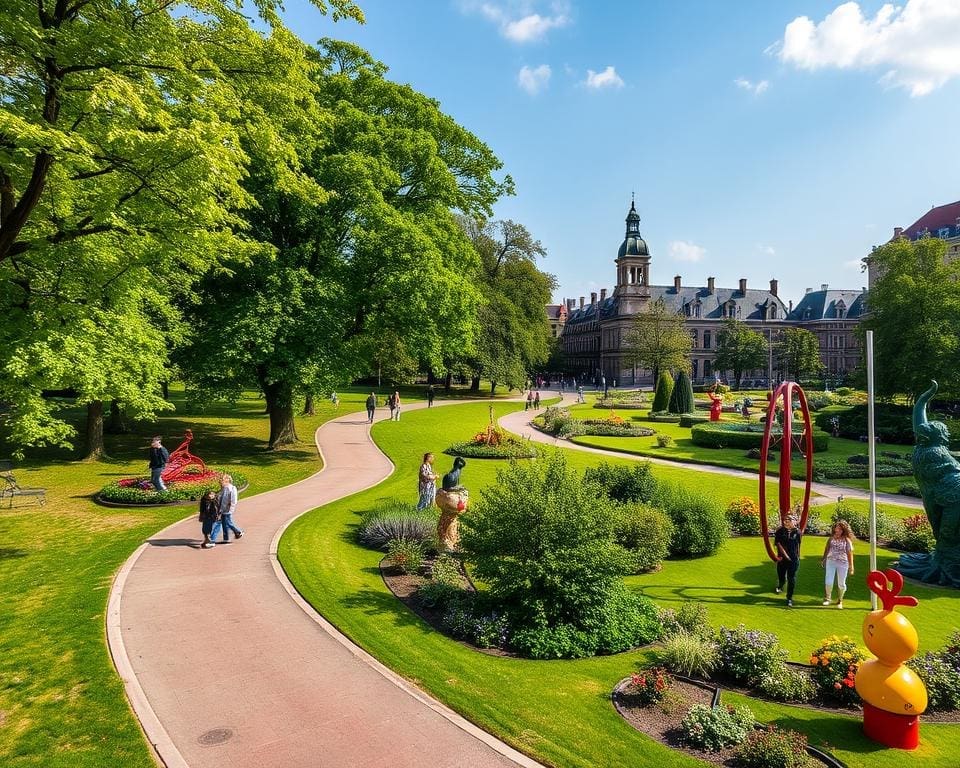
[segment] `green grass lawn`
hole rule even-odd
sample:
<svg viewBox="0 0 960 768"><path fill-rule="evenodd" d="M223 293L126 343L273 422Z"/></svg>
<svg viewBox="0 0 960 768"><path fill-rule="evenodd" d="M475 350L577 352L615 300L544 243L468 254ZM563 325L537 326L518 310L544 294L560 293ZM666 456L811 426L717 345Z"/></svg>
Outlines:
<svg viewBox="0 0 960 768"><path fill-rule="evenodd" d="M329 401L318 402L316 416L297 419L301 445L272 453L265 450L269 429L262 401L245 397L234 406L218 405L198 415L187 415L182 392L172 392L177 414L162 417L157 425L138 425L135 433L107 438L107 449L114 459L97 462L72 462L66 450L31 453L14 471L21 484L47 487L49 501L44 508L20 499L12 510L0 508L0 765L9 768L32 766L74 768L133 767L152 768L156 765L132 713L105 644L105 611L113 574L139 544L161 528L194 512L191 507L165 507L149 509L109 509L94 504L90 498L101 486L120 477L146 474L148 437L159 431L172 451L187 426L196 432L192 451L214 467L236 467L250 480L249 494L288 484L317 471L321 465L311 438L316 428L335 413ZM342 394L339 412L362 409L362 394Z"/></svg>
<svg viewBox="0 0 960 768"><path fill-rule="evenodd" d="M397 466L397 472L377 487L307 514L292 524L280 543L280 560L295 586L322 615L383 662L486 729L540 760L559 766L659 765L668 768L702 764L665 748L629 727L614 711L608 696L615 683L649 659L643 651L583 660L539 662L488 656L447 638L418 619L388 592L376 567L382 555L355 544L355 532L361 514L388 497L415 499L418 458L425 451L439 452L453 442L468 437L487 421L486 405L462 405L454 412L444 409L409 414L398 427L374 426L373 436ZM775 567L767 561L760 539L734 539L712 558L668 562L661 572L628 580L666 606L688 598L706 601L715 624L741 622L776 631L797 659L802 659L816 641L839 630L858 635L867 595L862 587L854 587L846 611L822 609L818 603L820 571L815 558L823 540L810 538L807 545L797 609L786 611L770 594ZM879 749L861 735L857 720L802 709L749 701L758 718L792 724L810 734L814 742L829 742L849 766L892 768L917 758ZM933 647L953 627L954 592L918 588L921 606L911 612L925 647ZM656 477L709 488L723 503L736 496L756 496L756 482L700 473L695 470L655 466ZM955 766L960 742L960 726L925 726L922 752L926 766ZM494 480L499 461L471 460L464 471L463 480L475 496ZM578 469L598 463L598 457L568 449L568 464ZM498 402L494 410L499 416L517 406ZM446 471L448 457L439 458L440 471ZM863 544L857 551L863 576Z"/></svg>
<svg viewBox="0 0 960 768"><path fill-rule="evenodd" d="M572 442L586 446L675 461L720 466L754 472L759 471L759 460L748 458L743 448L708 448L695 445L691 438L691 430L676 423L650 422L636 417L646 417L647 410L621 409L613 412L627 421L654 429L657 433L670 436L674 442L670 447L658 448L656 435L647 437L581 436L572 438ZM855 440L830 437L828 452L820 455L845 461L851 455L867 453L867 445ZM605 418L611 411L592 407L594 399L588 396L586 404L574 405L568 409L575 418ZM877 477L877 491L898 495L900 486L906 482L915 483L913 476ZM829 482L838 486L866 489L867 479L837 479ZM877 443L877 452L890 451L902 454L911 452L910 446ZM803 472L804 458L795 455L793 463L793 472ZM723 420L743 424L742 418L726 413ZM777 475L779 456L776 461L768 465L768 473ZM754 422L760 413L754 408Z"/></svg>

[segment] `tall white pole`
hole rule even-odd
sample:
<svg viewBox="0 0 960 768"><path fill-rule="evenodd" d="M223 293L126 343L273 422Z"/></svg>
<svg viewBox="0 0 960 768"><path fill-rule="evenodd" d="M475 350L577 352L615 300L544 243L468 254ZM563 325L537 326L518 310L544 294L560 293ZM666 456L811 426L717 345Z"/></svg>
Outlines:
<svg viewBox="0 0 960 768"><path fill-rule="evenodd" d="M869 484L869 525L870 547L870 570L874 571L877 567L876 551L877 547L876 524L876 476L875 472L876 462L875 417L874 368L873 331L867 330L866 336L867 384L868 408L868 462ZM877 610L877 596L871 590L871 605L873 610Z"/></svg>

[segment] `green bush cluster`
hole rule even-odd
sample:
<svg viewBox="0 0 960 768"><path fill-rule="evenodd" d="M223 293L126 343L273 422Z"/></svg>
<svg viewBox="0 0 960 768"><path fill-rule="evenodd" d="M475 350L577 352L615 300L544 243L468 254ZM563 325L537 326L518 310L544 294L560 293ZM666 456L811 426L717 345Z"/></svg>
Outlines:
<svg viewBox="0 0 960 768"><path fill-rule="evenodd" d="M677 556L702 556L710 554L717 550L728 537L728 527L725 513L719 502L708 492L692 489L680 484L664 484L659 487L653 505L665 511L672 521L673 527L670 548L671 554Z"/></svg>
<svg viewBox="0 0 960 768"><path fill-rule="evenodd" d="M410 541L402 539L393 539L388 542L387 549L387 555L393 565L405 574L415 574L419 572L425 558L424 547L420 542Z"/></svg>
<svg viewBox="0 0 960 768"><path fill-rule="evenodd" d="M691 429L691 439L694 444L702 447L715 448L740 448L744 449L761 448L763 436L763 429L762 425L732 422L708 422L693 425ZM829 449L829 435L825 432L818 430L813 431L813 442L814 452L823 452ZM797 425L797 435L802 427Z"/></svg>
<svg viewBox="0 0 960 768"><path fill-rule="evenodd" d="M534 458L538 455L536 446L529 441L512 439L497 445L478 444L471 441L459 442L453 444L443 451L445 454L470 458L513 459L521 459Z"/></svg>
<svg viewBox="0 0 960 768"><path fill-rule="evenodd" d="M837 458L818 457L814 464L814 478L819 481L830 479L849 478L868 478L868 456L858 454L849 457L845 460ZM878 457L876 464L876 477L882 477L903 476L912 474L912 464L910 460L895 456L891 456L887 451Z"/></svg>
<svg viewBox="0 0 960 768"><path fill-rule="evenodd" d="M761 523L758 504L748 497L741 497L731 501L726 510L726 517L732 532L740 535L755 536L761 534Z"/></svg>
<svg viewBox="0 0 960 768"><path fill-rule="evenodd" d="M739 746L733 759L736 768L812 768L821 765L806 753L807 739L804 734L770 725L761 729L754 729Z"/></svg>
<svg viewBox="0 0 960 768"><path fill-rule="evenodd" d="M166 491L160 492L135 486L120 487L119 481L110 483L101 488L97 495L103 501L118 504L147 505L189 501L197 501L210 490L219 491L220 487L219 475L227 471L217 469L218 475L202 482L170 482ZM237 489L248 486L247 477L231 468L229 472ZM149 483L149 478L140 478L141 482Z"/></svg>
<svg viewBox="0 0 960 768"><path fill-rule="evenodd" d="M890 538L890 545L903 551L925 553L933 551L936 545L936 541L929 520L925 514L917 514L904 519L898 522Z"/></svg>
<svg viewBox="0 0 960 768"><path fill-rule="evenodd" d="M454 637L465 640L479 648L505 648L510 646L510 624L509 617L498 609L489 599L476 593L459 590L458 594L447 600L441 622L442 626Z"/></svg>
<svg viewBox="0 0 960 768"><path fill-rule="evenodd" d="M657 435L656 442L657 447L661 448L665 448L670 447L674 444L673 438L668 435L661 434Z"/></svg>
<svg viewBox="0 0 960 768"><path fill-rule="evenodd" d="M882 442L906 445L912 445L914 441L912 422L912 407L890 403L876 403L875 408L875 434ZM844 411L832 411L819 414L816 418L817 425L822 429L831 430L830 420L836 417L840 436L846 438L857 440L867 435L867 404L858 404ZM936 419L946 424L951 436L951 448L956 449L960 446L960 421L937 414Z"/></svg>
<svg viewBox="0 0 960 768"><path fill-rule="evenodd" d="M657 493L658 484L652 474L650 462L645 461L628 464L617 464L602 462L595 467L588 467L583 474L585 482L595 484L609 499L622 503L633 502L650 503Z"/></svg>
<svg viewBox="0 0 960 768"><path fill-rule="evenodd" d="M743 742L754 727L755 721L751 711L746 707L735 708L720 705L711 708L701 704L694 704L681 722L680 729L684 742L692 746L706 751L717 752Z"/></svg>
<svg viewBox="0 0 960 768"><path fill-rule="evenodd" d="M365 546L380 550L386 549L390 541L394 540L429 545L435 541L438 512L435 508L418 511L414 504L392 499L384 502L379 506L364 513L357 531L359 541Z"/></svg>
<svg viewBox="0 0 960 768"><path fill-rule="evenodd" d="M617 519L615 525L615 541L628 552L630 559L629 572L635 574L655 570L669 553L670 543L673 531L673 525L671 519L663 511L639 502L625 503L617 511Z"/></svg>
<svg viewBox="0 0 960 768"><path fill-rule="evenodd" d="M960 709L960 631L955 630L949 637L944 647L937 651L928 652L910 660L906 663L922 680L927 690L929 710L938 711L954 711Z"/></svg>
<svg viewBox="0 0 960 768"><path fill-rule="evenodd" d="M762 676L756 688L764 697L777 701L801 703L808 702L816 696L817 690L809 672L805 669L800 669L781 663Z"/></svg>
<svg viewBox="0 0 960 768"><path fill-rule="evenodd" d="M651 412L667 412L671 396L674 386L674 381L672 376L669 371L663 371L660 375L656 383L654 398L651 407Z"/></svg>
<svg viewBox="0 0 960 768"><path fill-rule="evenodd" d="M852 531L857 538L869 540L869 512L855 509L843 501L837 501L831 516L831 527L841 520L848 522ZM897 520L878 509L876 515L877 538L890 539L897 533L900 526Z"/></svg>
<svg viewBox="0 0 960 768"><path fill-rule="evenodd" d="M905 483L899 486L898 491L900 494L917 498L922 498L922 494L918 485L914 483Z"/></svg>
<svg viewBox="0 0 960 768"><path fill-rule="evenodd" d="M757 687L764 678L783 666L787 659L788 654L775 635L758 630L749 630L741 623L735 628L720 627L716 636L719 668L734 681L748 687Z"/></svg>

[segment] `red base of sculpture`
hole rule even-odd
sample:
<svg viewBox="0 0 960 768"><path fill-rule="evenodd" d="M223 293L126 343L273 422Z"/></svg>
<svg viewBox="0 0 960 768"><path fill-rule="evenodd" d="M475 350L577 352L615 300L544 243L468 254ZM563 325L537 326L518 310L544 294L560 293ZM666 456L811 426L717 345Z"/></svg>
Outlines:
<svg viewBox="0 0 960 768"><path fill-rule="evenodd" d="M864 733L870 739L887 747L908 750L916 749L919 744L919 715L904 715L887 712L864 702L863 711Z"/></svg>

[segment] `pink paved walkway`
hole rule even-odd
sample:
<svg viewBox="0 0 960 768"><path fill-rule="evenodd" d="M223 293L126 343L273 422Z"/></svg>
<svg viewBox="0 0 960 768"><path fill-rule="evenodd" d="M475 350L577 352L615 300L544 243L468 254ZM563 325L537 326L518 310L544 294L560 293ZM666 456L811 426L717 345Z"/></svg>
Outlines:
<svg viewBox="0 0 960 768"><path fill-rule="evenodd" d="M729 468L661 459L654 457L641 456L581 445L543 433L535 428L530 423L538 412L520 410L506 415L499 419L500 425L509 431L537 442L578 450L605 456L651 462L660 465L740 478L758 482L758 474ZM868 491L830 484L813 482L811 486L812 494L820 494L820 498L811 495L811 504L820 504L833 502L839 494L849 499L869 499ZM893 494L877 493L878 503L895 504L922 510L922 500ZM561 406L570 406L576 404L576 395L568 393L562 396ZM803 488L803 481L795 480L792 485L799 488ZM552 397L558 393L550 392L546 397Z"/></svg>
<svg viewBox="0 0 960 768"><path fill-rule="evenodd" d="M290 594L275 570L275 537L289 521L301 513L377 483L394 471L390 462L371 441L364 414L349 414L327 423L316 434L325 462L323 471L294 485L241 500L236 519L246 532L242 540L201 551L199 525L193 516L157 534L132 556L117 578L108 609L108 634L111 648L132 703L164 765L214 768L325 766L390 767L537 766L534 762L470 724L372 660Z"/></svg>

